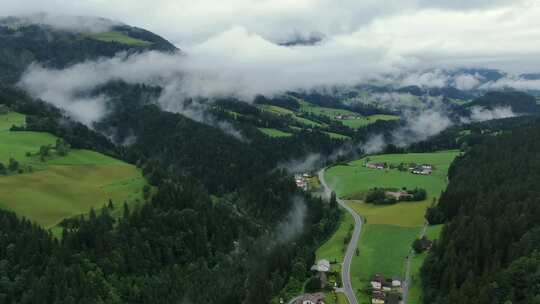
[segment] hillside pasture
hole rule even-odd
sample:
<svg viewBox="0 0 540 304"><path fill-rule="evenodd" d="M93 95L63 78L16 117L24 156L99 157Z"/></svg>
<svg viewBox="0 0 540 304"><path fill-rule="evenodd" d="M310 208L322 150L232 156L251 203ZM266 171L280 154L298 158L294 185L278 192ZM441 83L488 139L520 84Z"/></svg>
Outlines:
<svg viewBox="0 0 540 304"><path fill-rule="evenodd" d="M336 261L341 262L344 257L344 249L346 248L345 239L352 225L354 226L354 220L351 214L345 211L344 210L343 215L338 228L334 233L316 252L316 260L326 259L332 262Z"/></svg>
<svg viewBox="0 0 540 304"><path fill-rule="evenodd" d="M0 176L0 207L11 210L47 228L52 228L64 218L87 213L91 207L99 208L105 205L111 199L120 209L124 202L132 203L143 199L142 189L146 182L139 169L134 166L108 156L93 151L72 149L66 156L52 155L43 161L36 155L42 145L55 145L57 138L51 134L38 132L14 131L8 131L12 124L24 123L24 115L15 113L0 115L1 126L0 133L0 162L7 164L10 158L14 158L25 167L31 166L34 171L21 173L11 172L6 176ZM58 235L59 229L53 231Z"/></svg>
<svg viewBox="0 0 540 304"><path fill-rule="evenodd" d="M405 259L409 253L409 246L420 233L422 228L420 227L406 227L391 225L377 225L369 224L364 226L359 245L359 256L353 258L351 269L351 280L355 290L362 289L368 285L370 277L375 273L381 273L388 277L395 275L404 276ZM356 292L361 304L369 301L367 295L362 292Z"/></svg>
<svg viewBox="0 0 540 304"><path fill-rule="evenodd" d="M88 212L91 207L98 208L104 206L111 198L118 207L122 206L124 201L134 201L142 198L142 191L145 181L141 174L136 167L126 164L117 164L115 165L77 165L73 166L51 165L45 170L39 171L29 174L22 174L0 177L0 203L0 207L11 210L47 228L53 227L63 219Z"/></svg>
<svg viewBox="0 0 540 304"><path fill-rule="evenodd" d="M258 128L261 132L270 137L276 138L283 137L289 137L293 135L293 134L281 131L281 130L269 128Z"/></svg>
<svg viewBox="0 0 540 304"><path fill-rule="evenodd" d="M5 131L9 131L12 126L24 126L25 124L25 115L19 113L13 112L8 112L8 113L0 115L0 132Z"/></svg>
<svg viewBox="0 0 540 304"><path fill-rule="evenodd" d="M146 47L152 45L152 42L147 41L131 37L125 34L119 32L113 31L98 33L91 34L87 34L86 37L96 40L104 42L114 42L128 45L137 46L142 46Z"/></svg>
<svg viewBox="0 0 540 304"><path fill-rule="evenodd" d="M369 190L376 187L400 188L405 187L412 189L419 186L427 191L428 201L439 196L441 191L446 188L446 177L449 166L453 159L458 155L459 151L442 151L444 152L428 153L390 154L369 156L356 161L351 162L346 165L335 166L327 170L326 176L329 186L337 192L338 196L347 199L353 199L362 198L365 193ZM367 160L377 162L383 162L396 165L400 163L426 163L434 165L436 168L431 175L414 175L407 171L400 171L396 169L386 170L380 170L367 168L363 166Z"/></svg>
<svg viewBox="0 0 540 304"><path fill-rule="evenodd" d="M380 120L387 121L394 120L398 120L399 116L394 115L376 114L377 115L373 115L362 117L358 119L351 119L341 120L342 124L349 127L353 129L357 129L362 128L368 125L376 122Z"/></svg>

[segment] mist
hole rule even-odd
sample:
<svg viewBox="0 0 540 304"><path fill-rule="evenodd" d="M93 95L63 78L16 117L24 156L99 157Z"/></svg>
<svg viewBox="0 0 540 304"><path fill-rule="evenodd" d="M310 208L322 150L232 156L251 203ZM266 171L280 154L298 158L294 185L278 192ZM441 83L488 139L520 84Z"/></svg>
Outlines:
<svg viewBox="0 0 540 304"><path fill-rule="evenodd" d="M285 219L280 222L277 227L276 231L277 243L285 243L291 240L295 237L299 235L303 232L305 220L307 215L307 207L305 202L303 198L297 196L293 198L292 207Z"/></svg>

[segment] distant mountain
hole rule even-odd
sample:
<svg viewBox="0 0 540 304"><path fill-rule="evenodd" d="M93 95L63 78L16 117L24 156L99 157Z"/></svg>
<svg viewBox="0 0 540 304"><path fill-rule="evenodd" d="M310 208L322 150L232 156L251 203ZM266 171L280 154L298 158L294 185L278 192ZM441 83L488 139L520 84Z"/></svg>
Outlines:
<svg viewBox="0 0 540 304"><path fill-rule="evenodd" d="M519 113L526 113L531 114L540 112L540 108L536 102L536 99L532 96L522 92L510 91L506 91L502 92L489 92L467 104L466 107L471 108L469 107L479 106L484 108L491 109L498 107L510 106L514 112Z"/></svg>
<svg viewBox="0 0 540 304"><path fill-rule="evenodd" d="M111 57L120 52L136 53L151 50L167 52L175 52L179 51L175 46L163 38L146 30L121 24L111 23L109 27L97 32L93 31L68 30L45 24L33 24L22 18L14 17L0 19L0 70L2 70L0 81L11 83L16 82L22 73L32 62L37 62L51 68L64 68L70 65L88 60L94 60L101 57ZM102 19L95 18L97 24L99 20L103 24Z"/></svg>

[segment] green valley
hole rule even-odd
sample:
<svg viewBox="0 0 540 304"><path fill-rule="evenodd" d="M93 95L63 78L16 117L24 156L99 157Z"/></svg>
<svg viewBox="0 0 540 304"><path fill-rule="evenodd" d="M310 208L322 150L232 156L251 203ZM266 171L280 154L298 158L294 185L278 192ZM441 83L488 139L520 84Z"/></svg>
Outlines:
<svg viewBox="0 0 540 304"><path fill-rule="evenodd" d="M405 277L407 259L410 254L412 242L421 235L425 221L424 216L426 210L445 188L448 169L452 161L460 153L457 151L444 151L433 153L420 153L373 155L346 164L332 167L327 170L325 176L330 187L335 190L338 196L347 200L347 204L364 219L357 255L353 258L351 268L351 281L360 303L370 303L370 296L366 291L372 275L378 273L387 277L396 276ZM366 192L375 187L403 189L423 188L427 191L427 198L417 202L400 202L389 205L368 204L363 201ZM333 237L317 251L317 258L343 260L344 235L351 224L351 218L349 214L343 221ZM420 303L421 293L421 283L419 277L420 267L427 254L423 253L415 256L411 260L409 293L407 303ZM433 173L428 175L412 174L409 169L397 170L411 163L433 165ZM438 238L441 228L440 226L427 226L426 236L430 239ZM368 168L367 163L385 164L385 169Z"/></svg>

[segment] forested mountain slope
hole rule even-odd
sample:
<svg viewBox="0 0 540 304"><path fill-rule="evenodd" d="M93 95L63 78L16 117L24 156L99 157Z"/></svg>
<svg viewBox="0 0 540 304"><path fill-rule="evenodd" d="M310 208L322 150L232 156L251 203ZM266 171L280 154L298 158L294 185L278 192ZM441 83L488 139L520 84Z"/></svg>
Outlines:
<svg viewBox="0 0 540 304"><path fill-rule="evenodd" d="M540 303L538 288L540 281L540 187L537 183L540 179L540 122L537 121L528 125L489 139L474 147L467 153L456 160L450 169L449 176L450 182L446 191L442 194L438 206L429 210L427 216L431 224L446 222L441 238L435 245L423 267L422 274L425 291L424 303Z"/></svg>
<svg viewBox="0 0 540 304"><path fill-rule="evenodd" d="M12 83L18 81L21 74L31 63L36 62L52 68L64 68L70 65L88 60L95 60L101 57L112 57L120 52L132 53L153 50L168 52L178 51L176 47L164 39L148 31L142 29L119 24L111 24L110 28L105 31L96 33L58 29L44 24L29 23L16 17L0 19L0 71L0 81Z"/></svg>

